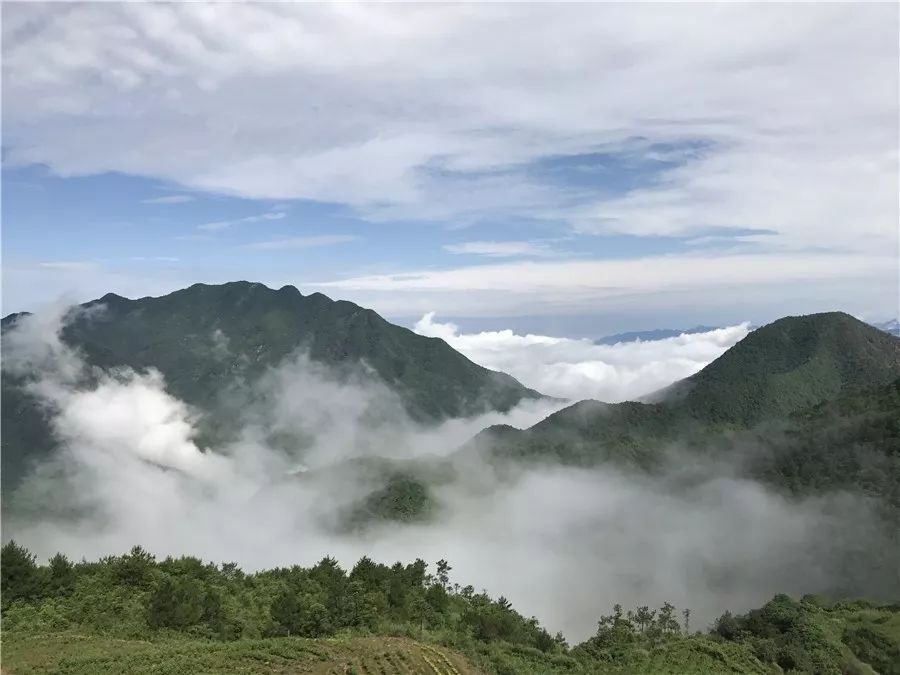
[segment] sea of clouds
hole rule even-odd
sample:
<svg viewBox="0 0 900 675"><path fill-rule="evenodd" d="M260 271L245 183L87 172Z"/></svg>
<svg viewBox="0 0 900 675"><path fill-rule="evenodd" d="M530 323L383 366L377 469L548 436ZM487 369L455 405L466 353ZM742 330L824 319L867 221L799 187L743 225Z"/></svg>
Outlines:
<svg viewBox="0 0 900 675"><path fill-rule="evenodd" d="M456 479L433 487L439 511L431 523L381 523L359 533L333 528L334 515L364 497L375 479L354 458L440 461L486 425L501 422L527 427L563 403L533 401L510 412L425 426L411 421L391 391L369 378L347 379L298 353L253 384L269 407L247 411L237 436L218 447L203 447L197 428L205 413L171 396L159 372L93 368L59 337L69 313L60 311L21 318L4 336L4 370L26 379L28 391L47 409L60 450L40 463L5 504L3 538L14 538L44 559L59 550L76 559L119 553L138 543L159 556L190 554L217 561L235 561L249 570L288 564L310 564L329 554L348 567L364 554L382 562L448 559L453 567L453 580L508 597L516 608L577 641L594 632L596 619L615 603L661 605L665 600L693 610L698 628L725 609L740 610L758 605L777 592L804 593L830 588L841 575L839 552L871 547L873 518L866 501L846 494L793 501L736 475L725 462L703 467L679 461L667 476L643 476L602 467L596 470L546 467L502 474L475 457L456 466ZM569 395L593 382L594 392L615 392L615 383L629 382L613 399L666 383L663 376L640 375L639 353L651 355L670 375L692 371L747 330L745 326L653 344L599 348L573 340L543 345L539 338L502 333L465 336L426 317L418 330L439 330L482 363L493 353L512 362L534 352L536 378L549 378L555 362L576 365L574 354L603 355L617 375L551 391ZM308 439L298 451L275 447L269 439L287 434ZM505 356L490 344L522 345Z"/></svg>
<svg viewBox="0 0 900 675"><path fill-rule="evenodd" d="M610 345L596 344L590 340L529 334L521 335L509 330L463 333L456 324L437 322L433 312L424 315L413 328L419 334L443 339L454 348L481 365L511 374L524 384L547 395L573 400L594 399L610 402L632 400L660 389L697 372L747 335L750 329L749 322L699 333L686 334L659 340L622 342Z"/></svg>

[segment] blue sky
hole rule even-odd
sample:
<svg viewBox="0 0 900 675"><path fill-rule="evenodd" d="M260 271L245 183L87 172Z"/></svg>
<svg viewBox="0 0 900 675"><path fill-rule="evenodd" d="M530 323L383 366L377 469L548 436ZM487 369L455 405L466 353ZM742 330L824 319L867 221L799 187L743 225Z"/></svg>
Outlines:
<svg viewBox="0 0 900 675"><path fill-rule="evenodd" d="M250 279L355 300L407 325L429 310L471 329L502 329L592 336L619 330L768 320L780 315L840 308L874 320L898 314L897 7L893 6L810 5L801 7L443 6L152 5L123 5L5 5L3 9L3 312L27 310L62 297L83 301L112 291L129 296L161 294L192 283Z"/></svg>

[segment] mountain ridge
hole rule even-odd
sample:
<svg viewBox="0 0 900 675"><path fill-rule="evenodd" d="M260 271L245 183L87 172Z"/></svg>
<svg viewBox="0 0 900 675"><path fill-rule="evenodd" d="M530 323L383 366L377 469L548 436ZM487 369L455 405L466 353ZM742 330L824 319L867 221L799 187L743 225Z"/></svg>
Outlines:
<svg viewBox="0 0 900 675"><path fill-rule="evenodd" d="M409 418L423 423L473 415L492 410L505 412L524 400L542 398L541 394L520 384L512 376L477 365L439 338L423 337L404 327L391 324L375 312L345 300L333 300L318 292L304 297L293 285L274 290L260 283L241 281L218 285L196 284L166 295L131 299L111 293L78 306L87 310L103 306L104 312L78 312L61 328L63 342L77 348L89 365L109 369L127 367L140 372L152 367L163 374L168 392L186 403L206 411L220 409L223 390L254 381L293 355L305 352L311 360L342 370L363 368L365 376L375 376L397 394ZM3 479L6 486L22 472L20 464L28 454L47 454L54 446L44 414L30 396L5 369L3 373ZM205 431L213 435L227 429L233 411L227 411ZM20 313L3 318L2 327L5 335L24 315Z"/></svg>

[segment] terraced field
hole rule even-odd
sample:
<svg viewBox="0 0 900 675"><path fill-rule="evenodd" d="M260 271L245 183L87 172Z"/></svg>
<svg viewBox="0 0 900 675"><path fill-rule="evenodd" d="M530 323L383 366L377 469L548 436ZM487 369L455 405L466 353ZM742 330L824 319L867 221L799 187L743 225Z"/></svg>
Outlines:
<svg viewBox="0 0 900 675"><path fill-rule="evenodd" d="M168 639L155 641L125 640L68 633L43 635L3 634L2 675L24 675L34 673L65 673L69 675L140 674L180 674L225 673L263 675L308 673L318 675L480 675L462 656L448 649L397 637L322 639L282 638L225 643L200 640Z"/></svg>

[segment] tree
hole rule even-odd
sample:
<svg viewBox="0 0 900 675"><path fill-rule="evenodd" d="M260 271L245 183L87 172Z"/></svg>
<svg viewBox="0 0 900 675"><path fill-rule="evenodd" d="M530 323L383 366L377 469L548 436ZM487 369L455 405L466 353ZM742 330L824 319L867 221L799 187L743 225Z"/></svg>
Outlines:
<svg viewBox="0 0 900 675"><path fill-rule="evenodd" d="M453 569L445 559L442 559L437 562L437 578L442 587L446 589L449 583L449 572Z"/></svg>
<svg viewBox="0 0 900 675"><path fill-rule="evenodd" d="M419 620L420 624L420 632L424 634L425 623L430 610L430 606L423 594L421 592L417 592L414 596L410 604L410 610L413 617Z"/></svg>
<svg viewBox="0 0 900 675"><path fill-rule="evenodd" d="M153 628L168 628L183 629L201 622L204 615L205 595L202 584L196 579L185 577L173 578L166 574L158 581L148 597L147 606L147 622Z"/></svg>
<svg viewBox="0 0 900 675"><path fill-rule="evenodd" d="M634 613L634 621L638 627L641 633L645 633L647 629L653 622L656 614L655 610L650 610L648 606L638 606Z"/></svg>
<svg viewBox="0 0 900 675"><path fill-rule="evenodd" d="M680 626L675 616L675 607L666 601L663 606L659 609L657 617L657 622L660 632L664 634L676 633L680 631Z"/></svg>
<svg viewBox="0 0 900 675"><path fill-rule="evenodd" d="M0 590L2 594L3 606L6 607L16 600L29 600L39 597L42 592L43 580L40 571L35 562L35 557L24 547L18 545L11 539L0 552Z"/></svg>
<svg viewBox="0 0 900 675"><path fill-rule="evenodd" d="M715 621L714 632L727 640L735 640L741 632L741 626L739 620L729 611L727 611Z"/></svg>
<svg viewBox="0 0 900 675"><path fill-rule="evenodd" d="M75 575L73 563L62 553L58 553L49 560L49 579L47 583L48 593L52 595L61 595L68 594L72 590L75 580Z"/></svg>
<svg viewBox="0 0 900 675"><path fill-rule="evenodd" d="M684 620L684 630L685 634L690 635L690 619L691 611L689 608L685 608L682 613Z"/></svg>
<svg viewBox="0 0 900 675"><path fill-rule="evenodd" d="M296 594L289 589L285 589L275 597L270 608L270 614L273 620L289 635L299 634L303 626L303 617L299 601Z"/></svg>
<svg viewBox="0 0 900 675"><path fill-rule="evenodd" d="M140 546L134 546L129 553L118 558L114 565L114 572L117 582L126 586L139 587L147 587L151 582L150 571L155 567L155 557Z"/></svg>
<svg viewBox="0 0 900 675"><path fill-rule="evenodd" d="M556 646L559 651L567 651L569 647L568 643L562 632L558 631L555 635L553 639Z"/></svg>

